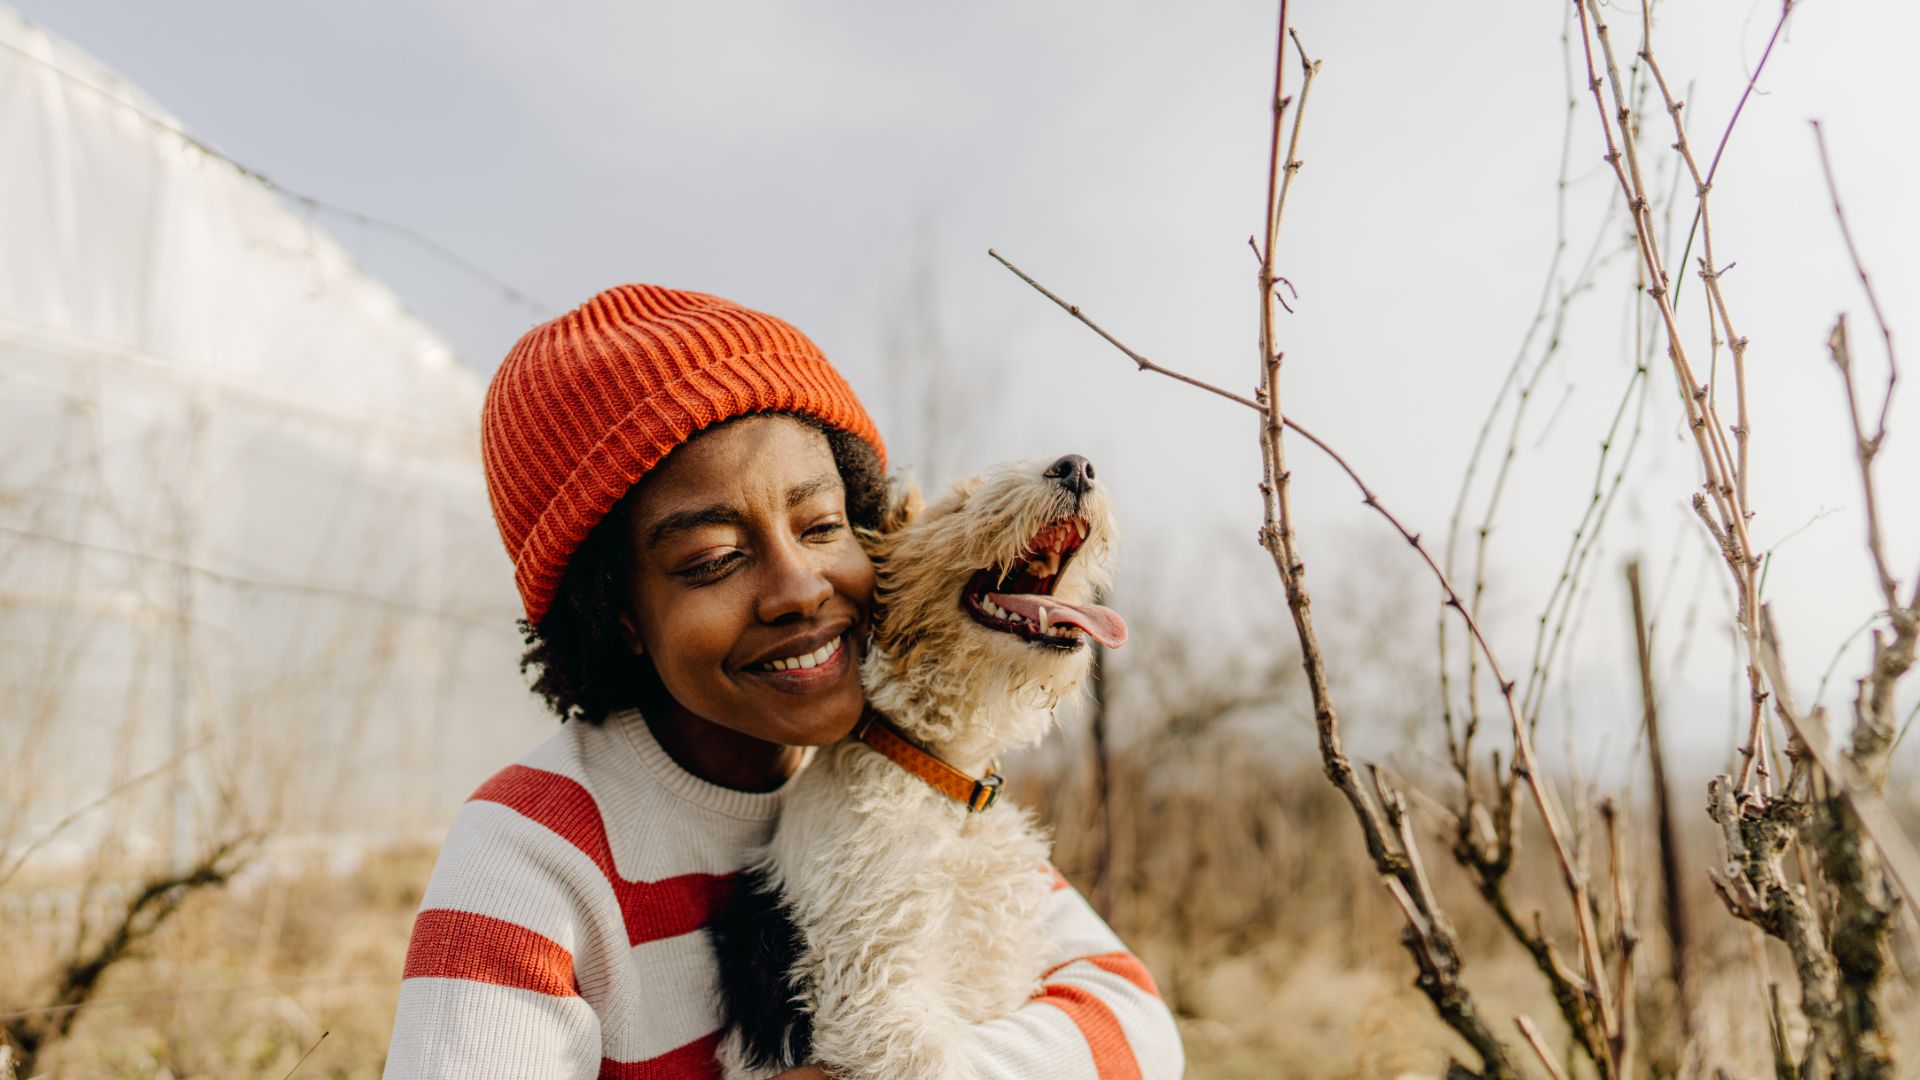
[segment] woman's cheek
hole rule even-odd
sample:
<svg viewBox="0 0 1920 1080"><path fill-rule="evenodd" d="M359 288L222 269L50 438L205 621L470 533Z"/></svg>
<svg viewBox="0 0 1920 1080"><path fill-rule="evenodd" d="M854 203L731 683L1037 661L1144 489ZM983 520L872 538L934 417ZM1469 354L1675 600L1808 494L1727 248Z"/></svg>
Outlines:
<svg viewBox="0 0 1920 1080"><path fill-rule="evenodd" d="M668 690L685 704L686 698L703 696L697 683L702 673L724 666L741 632L738 618L730 613L739 605L729 594L739 588L725 581L696 589L677 587L663 589L650 618L655 666Z"/></svg>
<svg viewBox="0 0 1920 1080"><path fill-rule="evenodd" d="M863 624L870 617L875 579L873 564L858 542L850 538L845 544L839 546L841 550L829 577L834 583L836 591L850 599L857 606Z"/></svg>

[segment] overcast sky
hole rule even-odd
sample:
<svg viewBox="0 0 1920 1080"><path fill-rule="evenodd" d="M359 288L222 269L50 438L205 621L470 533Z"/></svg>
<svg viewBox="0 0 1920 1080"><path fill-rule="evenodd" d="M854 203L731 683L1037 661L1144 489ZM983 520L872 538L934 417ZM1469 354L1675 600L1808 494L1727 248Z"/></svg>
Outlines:
<svg viewBox="0 0 1920 1080"><path fill-rule="evenodd" d="M715 291L789 319L817 339L875 410L901 461L933 475L1008 456L1085 452L1115 487L1131 537L1126 588L1175 609L1188 634L1225 633L1248 604L1280 604L1278 585L1255 547L1257 459L1250 416L1131 367L985 256L993 245L1152 357L1245 392L1255 380L1254 260L1245 243L1261 212L1275 10L1271 3L683 4L421 0L306 3L12 0L22 12L116 68L216 147L292 189L419 230L535 298L536 311L393 235L323 213L317 218L484 374L530 324L621 280ZM1336 444L1412 527L1441 539L1476 432L1531 319L1556 238L1555 191L1565 116L1561 3L1298 3L1292 17L1312 55L1321 56L1280 263L1300 297L1284 327L1289 411ZM1877 383L1883 365L1821 185L1808 119L1824 119L1848 210L1890 318L1913 334L1920 286L1920 130L1907 50L1920 31L1914 6L1803 0L1729 146L1714 192L1717 249L1738 328L1752 344L1755 537L1780 552L1768 576L1804 699L1836 648L1875 606L1838 383L1823 348L1834 314L1852 309L1863 363ZM1633 553L1646 558L1671 658L1693 599L1699 638L1669 682L1689 742L1724 748L1730 681L1720 586L1684 506L1697 478L1670 371L1658 365L1626 493L1614 509L1568 672L1581 721L1636 715L1619 567ZM1631 262L1617 257L1576 308L1525 424L1492 551L1488 612L1509 669L1525 670L1533 628L1592 485L1597 449L1632 369ZM1414 632L1429 633L1437 593L1332 470L1294 446L1304 547L1334 630L1368 625L1341 597L1396 598ZM1775 2L1707 0L1657 9L1656 44L1708 155L1775 24ZM1909 580L1920 562L1920 409L1911 390L1896 402L1882 479L1894 572ZM1590 98L1574 114L1567 237L1571 265L1591 247L1612 191ZM1625 45L1637 36L1638 6L1609 6ZM1844 663L1827 700L1847 701L1860 655ZM920 403L928 386L955 414L930 424Z"/></svg>

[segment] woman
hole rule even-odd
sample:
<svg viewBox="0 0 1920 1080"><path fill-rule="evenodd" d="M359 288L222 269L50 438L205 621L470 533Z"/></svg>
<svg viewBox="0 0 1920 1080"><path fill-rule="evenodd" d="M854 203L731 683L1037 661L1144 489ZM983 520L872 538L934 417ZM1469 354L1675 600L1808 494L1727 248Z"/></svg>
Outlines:
<svg viewBox="0 0 1920 1080"><path fill-rule="evenodd" d="M755 846L769 837L784 786L814 748L846 736L863 708L858 668L872 606L873 570L851 530L876 524L882 511L884 446L859 401L810 340L782 321L715 297L650 286L619 286L525 335L495 374L482 411L482 445L490 497L524 602L533 686L566 725L559 734L485 783L462 809L443 849L414 926L386 1072L389 1077L439 1076L692 1078L715 1076L720 1017L706 924ZM1179 1038L1144 969L1063 881L1047 915L1058 950L1039 995L1012 1015L973 1028L981 1077L1178 1076ZM786 1078L828 1077L811 1065Z"/></svg>

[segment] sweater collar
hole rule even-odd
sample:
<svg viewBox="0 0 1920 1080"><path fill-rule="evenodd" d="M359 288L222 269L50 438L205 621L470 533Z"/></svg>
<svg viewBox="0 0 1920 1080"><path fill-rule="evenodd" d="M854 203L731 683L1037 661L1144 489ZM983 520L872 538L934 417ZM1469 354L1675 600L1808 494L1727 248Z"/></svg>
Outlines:
<svg viewBox="0 0 1920 1080"><path fill-rule="evenodd" d="M777 816L785 793L791 789L799 772L771 792L747 792L719 786L693 774L675 762L653 735L645 719L637 709L627 709L607 716L606 725L619 731L643 767L665 790L684 801L726 816L746 820L771 820Z"/></svg>

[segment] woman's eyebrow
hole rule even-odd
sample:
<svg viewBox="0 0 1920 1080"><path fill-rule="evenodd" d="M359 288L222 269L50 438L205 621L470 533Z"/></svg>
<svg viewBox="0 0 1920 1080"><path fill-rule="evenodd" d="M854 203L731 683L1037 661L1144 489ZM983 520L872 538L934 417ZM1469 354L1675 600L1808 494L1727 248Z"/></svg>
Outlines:
<svg viewBox="0 0 1920 1080"><path fill-rule="evenodd" d="M713 526L738 526L746 519L740 510L728 504L715 504L709 506L674 512L663 517L649 529L648 547L654 547L676 534L699 528ZM836 487L839 483L838 475L825 475L800 482L787 490L785 501L787 509L791 510L824 491Z"/></svg>
<svg viewBox="0 0 1920 1080"><path fill-rule="evenodd" d="M739 525L745 518L736 508L722 503L710 506L676 512L667 515L654 524L649 534L648 547L654 547L675 534L703 527Z"/></svg>
<svg viewBox="0 0 1920 1080"><path fill-rule="evenodd" d="M823 475L797 484L788 490L785 503L790 511L825 490L838 486L840 481L837 475Z"/></svg>

